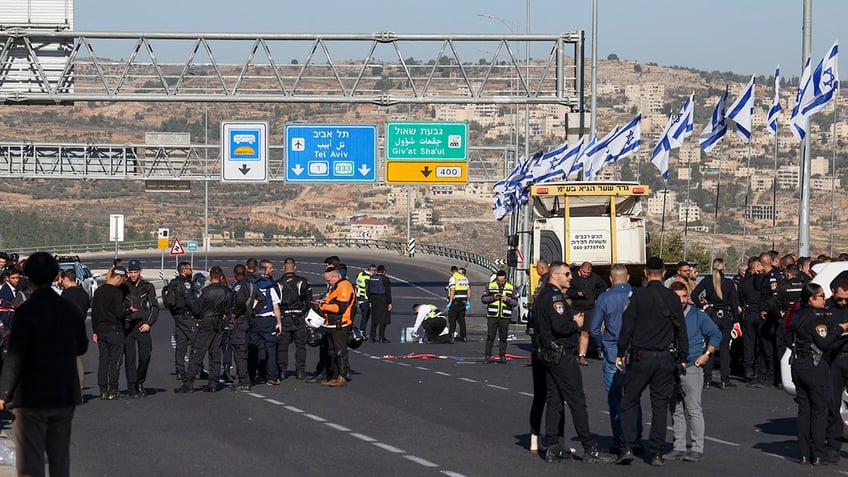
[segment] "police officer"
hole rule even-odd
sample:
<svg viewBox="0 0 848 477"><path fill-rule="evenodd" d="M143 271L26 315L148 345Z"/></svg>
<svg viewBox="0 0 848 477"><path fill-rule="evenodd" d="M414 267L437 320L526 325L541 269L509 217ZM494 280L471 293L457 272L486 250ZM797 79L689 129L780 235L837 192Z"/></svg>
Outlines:
<svg viewBox="0 0 848 477"><path fill-rule="evenodd" d="M370 316L370 301L367 293L369 281L376 273L377 266L374 264L369 264L366 270L360 271L355 280L355 289L357 301L356 304L362 314L359 328L364 333L368 330L367 326ZM369 340L369 336L365 335L364 338Z"/></svg>
<svg viewBox="0 0 848 477"><path fill-rule="evenodd" d="M826 434L829 404L830 372L826 360L828 351L848 330L848 323L834 323L825 310L826 301L824 290L818 284L808 283L801 291L799 310L793 313L791 325L786 334L786 346L794 346L791 368L792 380L796 387L796 396L795 400L798 404L797 430L800 455L799 462L803 465L824 465L829 463L826 442Z"/></svg>
<svg viewBox="0 0 848 477"><path fill-rule="evenodd" d="M848 341L840 340L835 346L831 353L830 372L830 410L828 414L827 435L827 460L831 463L836 464L840 458L842 432L844 424L840 409L843 391L848 383ZM829 284L833 295L827 300L826 307L831 312L830 319L836 324L848 323L848 272L842 272Z"/></svg>
<svg viewBox="0 0 848 477"><path fill-rule="evenodd" d="M130 260L127 267L127 273L129 278L124 285L127 290L126 299L130 300L131 307L136 310L127 319L125 326L125 340L124 344L125 364L125 371L129 398L143 398L145 394L143 386L146 378L152 350L152 340L149 332L158 319L159 309L154 285L142 277L142 263L138 260Z"/></svg>
<svg viewBox="0 0 848 477"><path fill-rule="evenodd" d="M758 381L758 373L762 374L762 366L759 358L760 334L763 321L761 312L764 306L763 281L762 267L758 257L754 256L748 259L748 272L739 284L739 297L742 308L743 354L743 367L749 386L756 387L763 387Z"/></svg>
<svg viewBox="0 0 848 477"><path fill-rule="evenodd" d="M621 370L626 365L622 403L622 450L616 463L628 464L635 458L632 449L636 439L638 410L642 393L649 385L652 410L652 420L650 436L652 456L651 466L664 466L663 450L666 442L666 424L670 400L674 391L675 366L685 371L685 365L689 352L689 345L686 324L680 299L675 293L663 286L662 280L665 268L662 258L652 257L646 262L645 275L648 282L645 287L634 290L630 302L623 315L617 349L616 368ZM625 360L629 350L629 359Z"/></svg>
<svg viewBox="0 0 848 477"><path fill-rule="evenodd" d="M284 260L283 265L284 274L278 281L282 296L288 296L283 292L286 286L293 293L287 294L294 298L289 302L281 301L280 308L282 323L282 330L278 335L277 352L276 356L279 376L282 380L287 379L288 353L289 345L294 341L295 349L295 357L296 379L301 380L306 379L306 347L307 335L305 319L313 299L312 289L307 280L296 274L296 263L293 258L289 257Z"/></svg>
<svg viewBox="0 0 848 477"><path fill-rule="evenodd" d="M486 291L481 298L482 303L487 305L487 337L485 345L484 363L489 364L496 333L499 338L499 363L507 364L506 356L507 338L508 329L512 315L513 307L517 305L517 300L514 296L514 286L506 280L506 271L500 269L496 274L496 278L489 283Z"/></svg>
<svg viewBox="0 0 848 477"><path fill-rule="evenodd" d="M248 338L250 331L250 324L255 313L259 313L265 306L266 302L265 296L247 275L246 267L240 263L233 267L233 274L236 281L233 285L233 307L232 322L229 340L232 351L238 377L238 383L234 390L248 393L251 389L247 363L248 343Z"/></svg>
<svg viewBox="0 0 848 477"><path fill-rule="evenodd" d="M266 370L265 383L269 385L279 385L276 354L277 342L276 336L281 330L280 296L279 287L272 278L273 266L269 260L260 260L257 270L260 274L259 278L254 279L254 283L266 297L265 307L255 315L251 327L248 359L249 373L253 379L259 367L259 344L263 344L266 356L265 365Z"/></svg>
<svg viewBox="0 0 848 477"><path fill-rule="evenodd" d="M737 387L729 378L730 374L730 349L731 331L735 323L739 322L739 296L731 279L724 277L726 265L722 258L715 258L712 263L712 273L710 278L701 280L695 287L691 294L691 298L696 307L704 309L721 332L720 342L708 343L720 351L720 386L723 390ZM713 369L715 364L715 357L705 363L703 369L704 380L703 387L707 390L711 385Z"/></svg>
<svg viewBox="0 0 848 477"><path fill-rule="evenodd" d="M459 333L458 340L463 342L467 341L466 323L465 318L467 301L471 299L470 292L470 283L465 274L465 269L458 269L451 277L449 292L449 313L448 317L450 342L453 343L455 331L459 326Z"/></svg>
<svg viewBox="0 0 848 477"><path fill-rule="evenodd" d="M104 285L98 288L95 292L92 299L92 327L94 332L93 341L98 344L99 353L98 382L101 392L100 399L109 400L118 399L118 386L120 370L120 359L123 351L124 337L124 321L137 310L127 307L127 303L124 299L124 293L121 288L127 276L126 268L120 266L116 266Z"/></svg>
<svg viewBox="0 0 848 477"><path fill-rule="evenodd" d="M760 350L764 371L764 375L760 377L760 384L780 387L780 372L775 372L780 358L776 356L778 348L778 330L781 319L779 301L779 290L785 281L784 274L774 265L775 261L771 252L764 252L760 257L760 261L763 266L764 281L762 291L764 295L765 305L761 313L763 320L760 336L761 340Z"/></svg>
<svg viewBox="0 0 848 477"><path fill-rule="evenodd" d="M202 289L198 298L193 291L184 291L184 299L198 322L198 329L193 339L188 371L181 387L174 390L178 393L190 393L194 391L194 378L201 370L204 359L208 351L209 360L208 384L201 389L205 392L217 392L218 377L220 373L221 361L221 342L225 320L231 320L233 291L227 286L224 274L220 267L214 266L209 271L210 285Z"/></svg>
<svg viewBox="0 0 848 477"><path fill-rule="evenodd" d="M184 293L192 290L192 268L190 263L183 261L178 264L178 275L166 285L167 291L163 292L163 301L174 319L175 359L175 369L177 380L182 382L185 378L186 368L186 359L189 351L189 347L197 327L197 323L184 299Z"/></svg>
<svg viewBox="0 0 848 477"><path fill-rule="evenodd" d="M590 463L602 462L598 445L590 433L586 403L581 374L576 358L579 334L584 318L582 314L574 315L565 297L572 280L571 271L565 263L557 261L550 264L550 278L535 300L533 308L535 319L535 333L539 338L546 364L546 374L548 390L545 422L548 448L546 454L546 461L550 463L560 461L567 455L568 451L563 441L564 433L564 402L567 402L571 412L573 425L584 450L583 460Z"/></svg>

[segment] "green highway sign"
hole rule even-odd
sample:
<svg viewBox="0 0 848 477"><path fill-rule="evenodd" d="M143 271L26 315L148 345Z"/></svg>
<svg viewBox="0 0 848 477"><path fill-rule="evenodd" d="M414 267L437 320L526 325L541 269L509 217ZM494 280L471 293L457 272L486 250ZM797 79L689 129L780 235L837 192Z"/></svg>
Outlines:
<svg viewBox="0 0 848 477"><path fill-rule="evenodd" d="M467 160L467 151L468 125L464 122L386 122L386 160L465 161Z"/></svg>

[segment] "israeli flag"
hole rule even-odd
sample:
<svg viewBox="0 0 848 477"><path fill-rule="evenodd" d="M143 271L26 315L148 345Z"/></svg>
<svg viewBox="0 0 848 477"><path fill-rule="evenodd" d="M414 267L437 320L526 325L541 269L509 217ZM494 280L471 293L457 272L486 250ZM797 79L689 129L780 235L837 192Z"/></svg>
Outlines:
<svg viewBox="0 0 848 477"><path fill-rule="evenodd" d="M780 78L779 65L778 65L775 72L774 79L774 95L772 103L768 113L766 124L766 127L768 131L769 137L774 137L777 131L777 121L782 110L780 103L779 92L779 84Z"/></svg>
<svg viewBox="0 0 848 477"><path fill-rule="evenodd" d="M651 161L659 170L665 182L667 182L668 176L669 154L672 148L670 138L670 134L671 129L676 122L680 115L674 116L670 114L668 121L661 135L658 143L655 147L652 153Z"/></svg>
<svg viewBox="0 0 848 477"><path fill-rule="evenodd" d="M610 140L608 146L608 155L601 167L609 163L615 162L632 154L639 149L641 142L641 112L627 124L618 131Z"/></svg>
<svg viewBox="0 0 848 477"><path fill-rule="evenodd" d="M585 168L586 152L594 147L597 142L597 136L593 133L588 142L579 152L577 158L574 162L571 167L566 174L566 179L573 174L578 173L580 170ZM581 138L581 145L583 141L583 138Z"/></svg>
<svg viewBox="0 0 848 477"><path fill-rule="evenodd" d="M790 118L789 128L799 142L803 140L806 135L809 124L809 119L801 114L802 105L808 102L812 89L809 84L811 76L811 59L807 58L796 95L795 101Z"/></svg>
<svg viewBox="0 0 848 477"><path fill-rule="evenodd" d="M583 161L584 173L585 178L589 179L594 177L604 164L609 153L608 146L613 137L618 133L620 127L616 127L603 138L595 143L593 147L585 151L585 156Z"/></svg>
<svg viewBox="0 0 848 477"><path fill-rule="evenodd" d="M547 173L536 178L536 183L550 182L564 178L570 170L580 153L583 142L582 138L576 145L569 147L567 143L562 145L548 153L551 157L553 164L552 169Z"/></svg>
<svg viewBox="0 0 848 477"><path fill-rule="evenodd" d="M750 142L752 126L752 119L754 103L754 94L755 78L752 74L752 76L742 93L730 107L726 117L734 122L736 130L742 140L746 143Z"/></svg>
<svg viewBox="0 0 848 477"><path fill-rule="evenodd" d="M827 103L831 100L836 93L838 88L838 41L836 41L814 71L811 78L812 96L807 103L802 104L801 110L801 114L808 117L824 108Z"/></svg>
<svg viewBox="0 0 848 477"><path fill-rule="evenodd" d="M694 91L684 104L672 123L669 126L668 138L670 143L671 149L682 146L684 139L689 137L693 134L694 128Z"/></svg>
<svg viewBox="0 0 848 477"><path fill-rule="evenodd" d="M705 152L711 151L719 141L723 138L727 131L726 116L726 105L728 93L727 88L717 103L712 113L710 122L700 134L699 143L702 148Z"/></svg>

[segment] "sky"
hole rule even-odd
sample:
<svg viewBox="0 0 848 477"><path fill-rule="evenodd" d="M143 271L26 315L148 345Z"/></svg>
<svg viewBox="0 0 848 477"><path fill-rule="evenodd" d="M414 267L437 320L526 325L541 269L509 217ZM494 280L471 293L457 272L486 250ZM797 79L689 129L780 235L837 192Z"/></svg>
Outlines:
<svg viewBox="0 0 848 477"><path fill-rule="evenodd" d="M217 0L147 0L143 2L124 0L74 0L74 26L77 31L162 32L331 33L371 33L381 31L404 33L465 33L506 34L512 29L525 33L528 3L530 34L554 34L585 29L587 59L591 54L592 0L312 0L307 2L287 0L258 0L241 2ZM731 71L738 74L771 75L779 63L783 77L801 76L802 0L598 0L598 57L604 58L613 53L622 59L707 70ZM847 31L848 0L815 0L813 4L812 33L812 62L818 62L833 42ZM840 65L841 78L848 79L848 60Z"/></svg>

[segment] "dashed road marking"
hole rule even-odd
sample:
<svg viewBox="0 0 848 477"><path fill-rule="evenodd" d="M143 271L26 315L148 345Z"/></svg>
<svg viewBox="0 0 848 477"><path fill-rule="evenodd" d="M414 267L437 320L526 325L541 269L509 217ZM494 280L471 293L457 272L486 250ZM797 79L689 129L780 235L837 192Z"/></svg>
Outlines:
<svg viewBox="0 0 848 477"><path fill-rule="evenodd" d="M268 399L263 399L267 402L277 405L283 405L285 404L281 402L273 399L267 398Z"/></svg>
<svg viewBox="0 0 848 477"><path fill-rule="evenodd" d="M485 386L492 388L502 390L509 390L508 388L492 384L488 384Z"/></svg>
<svg viewBox="0 0 848 477"><path fill-rule="evenodd" d="M304 413L304 411L296 407L292 406L285 406L285 408L293 412L298 413Z"/></svg>
<svg viewBox="0 0 848 477"><path fill-rule="evenodd" d="M304 416L310 419L314 420L318 422L326 422L326 419L316 415L308 413L305 413Z"/></svg>
<svg viewBox="0 0 848 477"><path fill-rule="evenodd" d="M419 370L426 371L430 371L430 369L425 367L417 366L414 368Z"/></svg>
<svg viewBox="0 0 848 477"><path fill-rule="evenodd" d="M441 375L443 376L450 377L453 376L449 373L444 372L440 371L436 371L435 374Z"/></svg>
<svg viewBox="0 0 848 477"><path fill-rule="evenodd" d="M403 454L406 452L405 451L396 447L380 442L373 442L372 444L387 451L398 454Z"/></svg>
<svg viewBox="0 0 848 477"><path fill-rule="evenodd" d="M372 438L369 436L358 433L351 433L351 436L355 437L366 442L376 442L376 439Z"/></svg>
<svg viewBox="0 0 848 477"><path fill-rule="evenodd" d="M459 380L468 382L472 383L476 383L479 381L470 378L464 377L460 377Z"/></svg>
<svg viewBox="0 0 848 477"><path fill-rule="evenodd" d="M325 422L325 425L332 428L342 432L349 432L352 430L348 428L331 422Z"/></svg>
<svg viewBox="0 0 848 477"><path fill-rule="evenodd" d="M420 465L427 467L438 467L438 464L436 464L425 459L416 456L410 455L404 455L403 457Z"/></svg>

